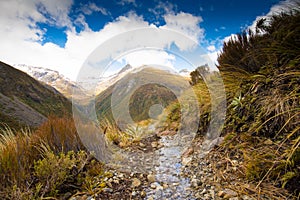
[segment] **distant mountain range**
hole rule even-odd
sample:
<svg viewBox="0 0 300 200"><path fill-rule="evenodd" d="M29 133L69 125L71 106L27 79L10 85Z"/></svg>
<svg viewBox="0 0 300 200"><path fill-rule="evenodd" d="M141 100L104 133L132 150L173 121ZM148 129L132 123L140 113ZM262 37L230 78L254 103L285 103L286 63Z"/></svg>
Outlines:
<svg viewBox="0 0 300 200"><path fill-rule="evenodd" d="M42 83L31 77L27 74L8 65L0 61L0 126L2 127L6 124L13 128L18 128L26 126L34 127L39 125L46 120L49 115L59 115L70 114L72 110L71 102L63 95L51 86Z"/></svg>
<svg viewBox="0 0 300 200"><path fill-rule="evenodd" d="M90 83L77 83L68 79L68 78L56 71L49 69L41 67L30 66L22 64L17 64L19 65L14 65L15 68L20 70L26 73L36 79L53 87L68 98L71 99L74 90L76 90L76 95L97 95L124 77L128 73L135 69L135 68L128 64L123 67L120 71L114 74L107 77L90 77ZM183 69L178 72L178 74L185 77L189 77L190 71ZM86 86L84 90L84 88L82 85Z"/></svg>
<svg viewBox="0 0 300 200"><path fill-rule="evenodd" d="M97 83L96 87L92 92L85 90L77 83L70 80L58 72L53 70L40 67L37 67L20 64L13 67L1 62L0 63L0 82L1 86L0 91L0 122L16 127L31 126L37 126L43 122L51 114L62 115L65 113L71 113L72 106L70 101L66 98L72 99L73 90L76 90L77 98L87 95L96 97L96 106L99 116L110 112L110 100L114 87L120 83L125 84L124 87L133 79L142 78L146 76L155 76L158 84L162 75L167 79L173 74L172 79L179 79L172 82L174 87L181 82L180 77L188 77L190 72L187 70L182 70L179 72L171 72L164 70L160 70L144 66L139 68L135 68L128 64L118 72L108 77L94 78ZM141 88L130 101L131 103L131 111L137 121L143 120L149 118L147 109L139 110L139 103L143 101L150 105L154 103L162 103L157 100L165 97L163 104L167 104L176 99L166 88L156 84L152 84ZM152 91L157 91L154 97ZM136 98L142 101L133 100Z"/></svg>
<svg viewBox="0 0 300 200"><path fill-rule="evenodd" d="M58 72L53 70L41 67L30 66L22 64L17 64L19 65L14 65L15 68L20 70L26 73L32 77L36 79L53 87L68 98L70 99L72 96L73 90L79 91L83 92L83 89L77 84Z"/></svg>

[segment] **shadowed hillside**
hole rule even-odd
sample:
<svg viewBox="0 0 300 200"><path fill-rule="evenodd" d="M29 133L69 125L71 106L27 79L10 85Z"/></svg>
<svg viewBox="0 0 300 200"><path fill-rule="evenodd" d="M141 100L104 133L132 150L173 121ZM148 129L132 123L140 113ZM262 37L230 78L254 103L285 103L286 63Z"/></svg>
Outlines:
<svg viewBox="0 0 300 200"><path fill-rule="evenodd" d="M18 128L24 126L36 126L41 124L50 114L54 114L60 116L71 112L71 103L61 94L53 88L49 86L43 84L24 73L0 61L0 105L1 109L0 116L1 126L5 123L12 127Z"/></svg>
<svg viewBox="0 0 300 200"><path fill-rule="evenodd" d="M169 73L169 72L158 69L147 67L135 73L130 73L124 77L119 81L100 94L96 98L96 109L98 117L101 122L104 118L112 119L111 103L114 102L111 98L112 98L113 93L119 94L120 93L126 95L121 98L115 100L115 103L113 103L114 109L118 112L126 102L129 102L129 112L132 119L136 122L149 119L149 110L154 104L159 104L165 107L176 100L176 95L170 90L179 91L181 86L188 83L183 77ZM160 83L167 82L169 83L165 86ZM133 90L133 93L128 92ZM151 79L150 83L147 82ZM170 86L170 88L166 87ZM117 98L117 94L115 97Z"/></svg>

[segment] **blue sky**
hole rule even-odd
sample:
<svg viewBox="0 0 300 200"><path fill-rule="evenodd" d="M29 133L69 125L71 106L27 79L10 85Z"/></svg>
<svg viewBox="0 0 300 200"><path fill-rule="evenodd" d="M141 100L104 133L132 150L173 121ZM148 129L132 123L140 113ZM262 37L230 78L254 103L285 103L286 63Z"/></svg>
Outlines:
<svg viewBox="0 0 300 200"><path fill-rule="evenodd" d="M3 0L0 5L3 11L0 15L0 52L0 60L12 64L25 64L46 67L59 71L71 79L75 79L83 63L93 50L113 36L138 28L155 27L159 29L170 29L181 32L199 43L209 56L215 62L218 53L222 47L223 41L233 34L237 33L253 24L258 18L278 11L282 4L279 0L255 0L251 1L233 0L226 1L222 0L177 0L167 1L155 0L151 1L133 0L54 0L50 1L36 0L29 1ZM177 69L178 65L183 65L176 57L160 52L151 52L152 59ZM131 55L119 60L120 65L128 63L136 65L141 65L143 61L135 62L135 57ZM172 44L180 43L180 37L166 43L161 42L162 48L168 46L167 50L173 51ZM143 58L143 52L139 52L140 57Z"/></svg>
<svg viewBox="0 0 300 200"><path fill-rule="evenodd" d="M155 25L166 25L163 16L169 12L177 13L182 12L189 13L195 16L202 17L203 21L199 25L205 29L205 36L208 41L214 41L218 39L222 39L229 35L237 33L253 23L257 16L262 16L267 14L272 6L278 3L278 0L255 0L251 1L233 0L208 0L191 0L155 1L129 0L125 1L97 0L75 0L69 15L73 22L75 22L79 15L83 15L90 29L94 31L100 31L107 23L112 22L119 16L123 16L130 12L134 12L139 16L143 16L144 20ZM54 24L50 25L46 23L40 23L39 27L47 30L41 43L52 42L62 47L64 46L68 36L65 33L67 27L58 27ZM77 33L78 32L83 31L84 27L77 23L73 23ZM94 10L91 5L96 5L99 9Z"/></svg>

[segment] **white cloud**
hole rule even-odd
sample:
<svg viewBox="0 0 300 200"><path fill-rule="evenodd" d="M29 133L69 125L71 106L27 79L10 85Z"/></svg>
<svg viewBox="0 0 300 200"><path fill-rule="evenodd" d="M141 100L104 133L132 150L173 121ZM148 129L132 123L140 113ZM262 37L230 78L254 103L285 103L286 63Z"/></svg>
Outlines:
<svg viewBox="0 0 300 200"><path fill-rule="evenodd" d="M122 63L123 62L124 62L133 66L134 67L138 67L144 65L158 65L174 68L175 56L167 53L168 52L163 51L151 50L139 50L141 51L132 52L119 59L118 61Z"/></svg>
<svg viewBox="0 0 300 200"><path fill-rule="evenodd" d="M59 0L50 0L52 1L46 0L33 0L41 13L43 14L50 15L50 18L47 18L48 23L54 24L57 26L63 27L66 26L70 27L71 26L71 22L68 16L72 5L73 5L73 0L63 0L65 1ZM18 6L17 9L19 9Z"/></svg>
<svg viewBox="0 0 300 200"><path fill-rule="evenodd" d="M200 28L199 25L203 20L202 17L194 16L193 15L188 13L181 12L177 14L169 14L171 13L164 15L164 19L166 23L167 24L161 27L164 28L174 30L179 32L185 34L195 41L200 41L205 38L204 37L204 29Z"/></svg>
<svg viewBox="0 0 300 200"><path fill-rule="evenodd" d="M104 15L110 15L110 14L105 8L97 6L95 3L91 3L91 1L89 4L85 4L81 9L82 12L86 15L90 15L94 12L99 12L103 14Z"/></svg>
<svg viewBox="0 0 300 200"><path fill-rule="evenodd" d="M235 34L231 34L231 35L224 38L223 41L226 42L227 42L231 39L235 40L237 37L237 35Z"/></svg>
<svg viewBox="0 0 300 200"><path fill-rule="evenodd" d="M148 11L153 13L156 17L157 19L166 14L174 14L177 9L177 5L175 4L173 4L167 1L165 2L160 1L154 8L149 8Z"/></svg>
<svg viewBox="0 0 300 200"><path fill-rule="evenodd" d="M164 30L169 29L174 30L189 37L196 41L202 40L204 30L198 26L202 19L201 17L196 17L188 13L170 14L165 15L166 25L160 27L150 24L141 17L132 12L118 18L107 24L100 31L92 31L88 26L83 15L78 15L77 19L73 22L81 25L84 29L79 33L76 32L68 16L73 2L70 0L63 1L55 0L56 4L49 1L41 0L35 0L20 4L18 0L12 0L10 1L0 1L0 6L3 10L0 13L0 60L9 64L24 64L45 67L59 71L69 78L75 80L82 64L95 48L109 39L121 33L140 28L154 27L159 37L148 43L163 48L168 47L174 43L182 50L189 50L195 43L185 42L178 33L171 36L165 34ZM165 52L140 51L136 55L130 54L123 59L133 65L147 64L154 61L170 67L173 66L174 57ZM41 44L45 31L36 26L36 22L51 23L57 22L56 26L61 27L68 27L66 33L67 37L67 41L64 48L52 43ZM137 42L154 36L148 35L147 30L143 36L137 36L134 41ZM90 6L91 10L97 10L96 7ZM45 17L46 12L49 17Z"/></svg>
<svg viewBox="0 0 300 200"><path fill-rule="evenodd" d="M216 49L214 45L211 45L207 47L207 50L210 51L215 51Z"/></svg>
<svg viewBox="0 0 300 200"><path fill-rule="evenodd" d="M250 26L246 27L247 28L255 32L256 23L261 19L263 18L268 19L270 18L270 16L278 14L282 12L290 11L292 7L296 7L299 5L296 5L296 1L290 0L286 0L284 1L279 2L281 3L276 4L271 7L269 12L265 15L261 16L257 16L256 18Z"/></svg>
<svg viewBox="0 0 300 200"><path fill-rule="evenodd" d="M127 4L131 4L135 6L137 6L136 1L134 0L121 0L117 2L119 3L117 4L123 5L123 6Z"/></svg>
<svg viewBox="0 0 300 200"><path fill-rule="evenodd" d="M218 64L217 60L218 56L218 53L219 55L220 51L214 51L206 54L204 54L199 56L199 57L202 62L202 63L198 65L200 66L206 64L208 64L210 68L211 71L216 71L218 70L216 66L216 64Z"/></svg>

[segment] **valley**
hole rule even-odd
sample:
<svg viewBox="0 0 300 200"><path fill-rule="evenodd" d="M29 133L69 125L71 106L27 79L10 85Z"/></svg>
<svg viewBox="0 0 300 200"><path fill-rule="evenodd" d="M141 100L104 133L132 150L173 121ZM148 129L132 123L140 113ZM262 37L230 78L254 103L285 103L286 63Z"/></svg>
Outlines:
<svg viewBox="0 0 300 200"><path fill-rule="evenodd" d="M124 199L140 199L151 200L170 199L179 200L188 199L193 200L200 199L211 200L300 199L300 53L300 4L288 12L274 14L267 19L261 18L253 29L246 29L225 41L215 64L218 70L211 70L208 64L198 65L191 72L186 69L178 71L147 64L138 67L127 64L117 72L106 77L91 77L90 82L78 82L69 80L58 72L50 69L25 65L9 65L0 61L0 183L0 199L10 200L45 199L77 200Z"/></svg>

